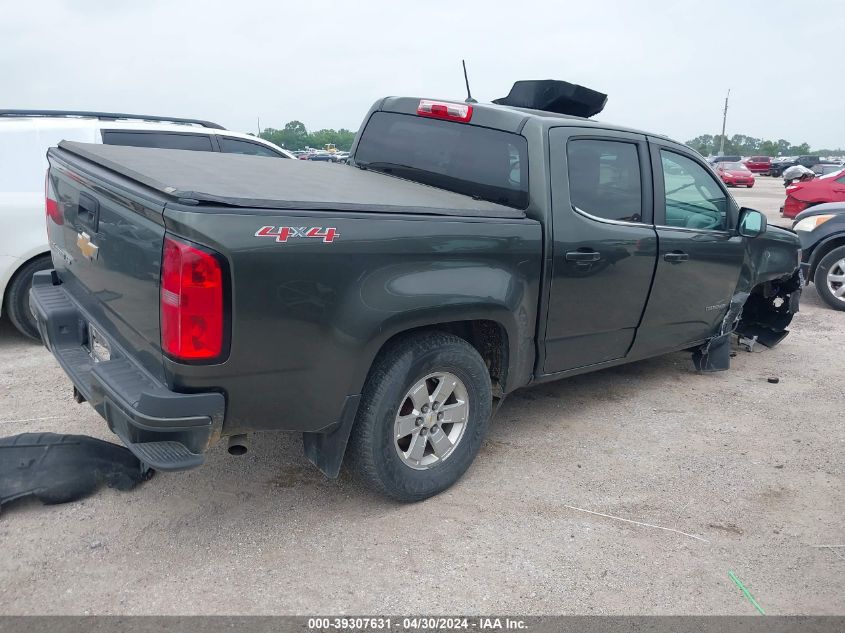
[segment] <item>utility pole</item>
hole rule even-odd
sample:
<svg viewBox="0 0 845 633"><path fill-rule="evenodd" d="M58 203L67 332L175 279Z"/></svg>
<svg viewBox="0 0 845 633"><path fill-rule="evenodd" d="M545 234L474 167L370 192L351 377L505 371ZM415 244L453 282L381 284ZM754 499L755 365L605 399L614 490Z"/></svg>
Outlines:
<svg viewBox="0 0 845 633"><path fill-rule="evenodd" d="M719 155L724 155L725 134L726 124L726 119L728 108L728 101L730 93L730 89L729 88L725 101L723 116L723 122L720 143Z"/></svg>
<svg viewBox="0 0 845 633"><path fill-rule="evenodd" d="M257 136L260 137L261 133L260 121L260 117L257 117Z"/></svg>

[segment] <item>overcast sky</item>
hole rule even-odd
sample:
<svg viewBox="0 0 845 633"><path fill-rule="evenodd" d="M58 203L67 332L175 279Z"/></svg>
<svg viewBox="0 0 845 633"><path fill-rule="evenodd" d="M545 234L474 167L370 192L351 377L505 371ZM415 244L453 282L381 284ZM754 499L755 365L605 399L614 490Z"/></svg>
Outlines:
<svg viewBox="0 0 845 633"><path fill-rule="evenodd" d="M845 81L840 70L845 29L845 2L804 0L782 1L584 0L577 2L394 0L323 1L311 0L32 0L25 2L2 0L0 23L0 108L87 109L204 118L238 131L255 131L258 116L263 127L280 127L292 118L302 120L309 129L346 127L355 130L372 102L385 95L465 98L460 58L467 59L473 96L482 102L506 95L515 79L565 79L609 94L608 106L598 119L665 134L682 141L704 133L719 133L725 92L731 88L727 133L811 143L813 147L845 147Z"/></svg>

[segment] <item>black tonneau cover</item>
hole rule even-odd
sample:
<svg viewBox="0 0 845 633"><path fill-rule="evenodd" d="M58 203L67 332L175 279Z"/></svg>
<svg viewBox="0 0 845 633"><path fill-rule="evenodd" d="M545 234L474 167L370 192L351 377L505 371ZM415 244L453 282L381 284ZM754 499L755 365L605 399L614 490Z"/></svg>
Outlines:
<svg viewBox="0 0 845 633"><path fill-rule="evenodd" d="M503 218L524 218L524 213L519 210L391 176L342 165L234 154L107 145L62 141L58 148L115 172L175 199L194 199L201 203L223 204L239 207L303 210L356 211Z"/></svg>

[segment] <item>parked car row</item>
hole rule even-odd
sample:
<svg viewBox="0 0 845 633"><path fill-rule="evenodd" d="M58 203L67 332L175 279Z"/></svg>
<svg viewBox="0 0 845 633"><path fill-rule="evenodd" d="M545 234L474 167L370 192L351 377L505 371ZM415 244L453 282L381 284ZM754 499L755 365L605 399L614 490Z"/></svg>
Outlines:
<svg viewBox="0 0 845 633"><path fill-rule="evenodd" d="M817 155L805 155L796 157L784 157L773 161L769 170L769 175L776 177L782 176L784 171L790 167L798 165L808 168L819 174L823 174L827 168L836 169L837 167L841 169L843 165L842 161L826 160Z"/></svg>
<svg viewBox="0 0 845 633"><path fill-rule="evenodd" d="M811 169L818 175L823 175L843 168L843 160L824 159L817 155L806 155L795 157L780 157L774 158L767 156L753 156L744 158L736 155L721 155L708 158L708 162L715 168L724 163L741 163L754 174L777 177L782 176L784 171L790 167L798 165Z"/></svg>
<svg viewBox="0 0 845 633"><path fill-rule="evenodd" d="M299 151L293 152L294 156L300 160L305 160L321 162L346 163L350 153L346 151L334 151L332 152L324 150L303 150Z"/></svg>

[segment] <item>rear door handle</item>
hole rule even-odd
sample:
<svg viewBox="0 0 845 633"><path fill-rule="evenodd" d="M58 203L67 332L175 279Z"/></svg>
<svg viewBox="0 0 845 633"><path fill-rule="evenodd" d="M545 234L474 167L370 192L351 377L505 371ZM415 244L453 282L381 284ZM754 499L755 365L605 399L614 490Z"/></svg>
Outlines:
<svg viewBox="0 0 845 633"><path fill-rule="evenodd" d="M664 254L664 261L672 263L679 263L684 262L689 260L689 254L679 251L667 252L669 253Z"/></svg>
<svg viewBox="0 0 845 633"><path fill-rule="evenodd" d="M583 262L593 262L601 260L601 253L594 251L570 251L565 254L566 261Z"/></svg>

